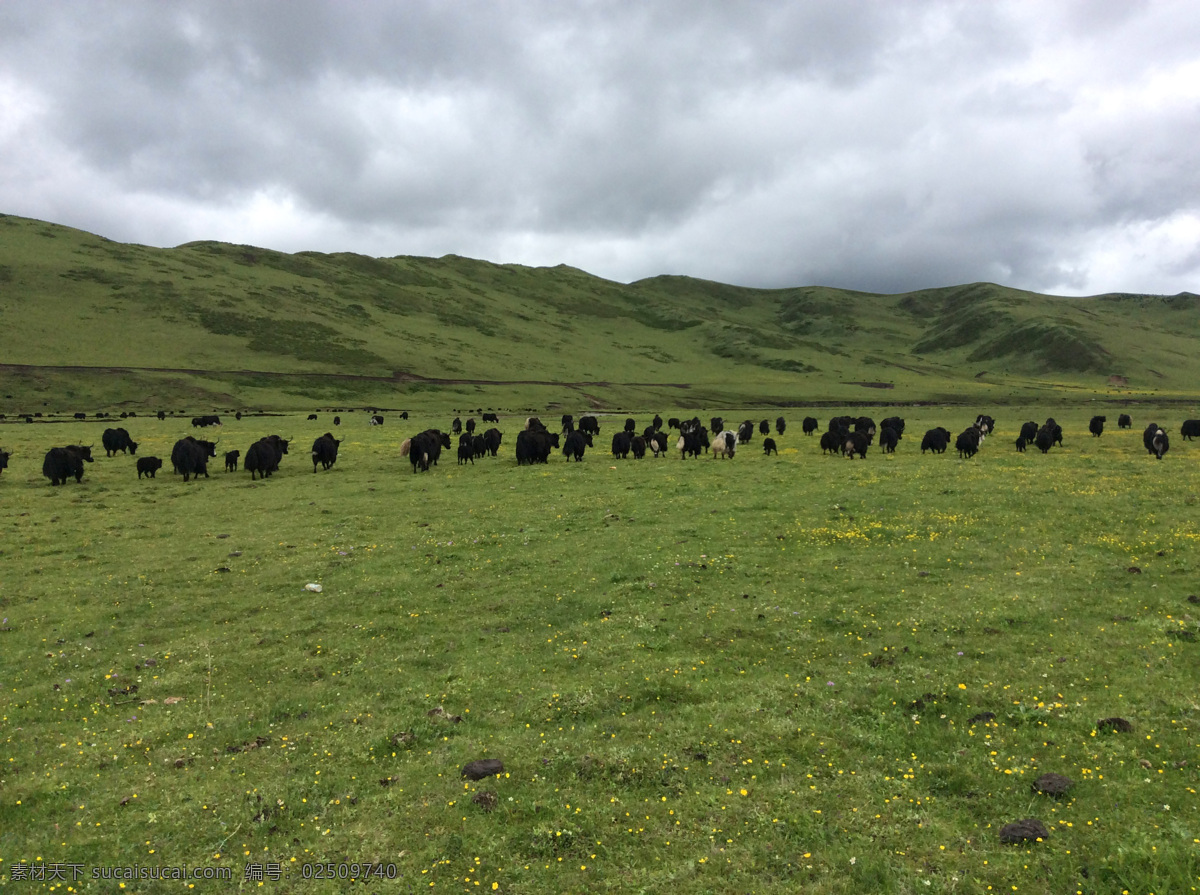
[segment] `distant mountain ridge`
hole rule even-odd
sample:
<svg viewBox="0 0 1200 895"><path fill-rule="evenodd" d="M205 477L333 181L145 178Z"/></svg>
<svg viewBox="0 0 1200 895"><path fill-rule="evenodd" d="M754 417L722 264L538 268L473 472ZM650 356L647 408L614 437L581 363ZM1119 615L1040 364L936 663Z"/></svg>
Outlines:
<svg viewBox="0 0 1200 895"><path fill-rule="evenodd" d="M885 296L819 286L757 290L679 276L660 276L622 285L567 266L532 268L453 256L374 258L347 253L295 253L206 241L165 249L118 243L71 228L14 216L0 216L0 323L5 335L2 362L23 367L4 374L9 404L69 391L113 402L184 399L348 401L383 395L417 397L441 386L428 380L455 380L487 393L493 383L562 383L563 398L596 405L679 399L677 386L690 385L689 401L763 403L874 398L864 388L887 387L889 400L1017 400L1046 393L1172 398L1195 395L1200 385L1200 297L1113 294L1082 298L1052 297L982 282ZM288 388L255 379L255 372L294 375ZM95 367L87 382L48 367ZM384 384L347 386L348 374ZM201 374L154 373L167 369L208 371ZM545 400L556 388L545 384L535 395ZM111 371L115 368L139 368L134 377Z"/></svg>

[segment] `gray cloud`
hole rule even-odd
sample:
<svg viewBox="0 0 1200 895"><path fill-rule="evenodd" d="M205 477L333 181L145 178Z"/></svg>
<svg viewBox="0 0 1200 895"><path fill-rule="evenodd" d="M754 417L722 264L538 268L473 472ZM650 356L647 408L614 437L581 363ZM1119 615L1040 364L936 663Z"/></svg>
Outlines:
<svg viewBox="0 0 1200 895"><path fill-rule="evenodd" d="M1185 2L640 3L428 3L107 3L0 6L0 211L69 223L117 239L164 245L208 237L293 250L357 251L375 255L453 253L534 264L568 263L622 281L669 271L764 287L821 283L885 292L985 279L1043 291L1199 291L1200 176L1191 162L1200 127L1200 19Z"/></svg>

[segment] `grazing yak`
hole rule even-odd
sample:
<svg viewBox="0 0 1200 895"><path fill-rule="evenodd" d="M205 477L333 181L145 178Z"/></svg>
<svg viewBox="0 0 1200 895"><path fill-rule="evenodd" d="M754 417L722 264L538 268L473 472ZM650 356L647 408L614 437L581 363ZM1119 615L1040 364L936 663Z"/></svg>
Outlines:
<svg viewBox="0 0 1200 895"><path fill-rule="evenodd" d="M710 429L711 433L714 437L724 431L724 420L720 417L712 417L710 421Z"/></svg>
<svg viewBox="0 0 1200 895"><path fill-rule="evenodd" d="M404 441L401 446L401 456L408 457L415 473L419 470L428 471L431 462L430 453L430 441L423 432Z"/></svg>
<svg viewBox="0 0 1200 895"><path fill-rule="evenodd" d="M820 445L823 454L827 454L834 455L840 451L844 434L841 430L830 429L823 433L820 439Z"/></svg>
<svg viewBox="0 0 1200 895"><path fill-rule="evenodd" d="M1155 455L1157 459L1161 460L1163 456L1169 449L1169 439L1166 432L1156 423L1151 423L1144 431L1143 440L1148 453Z"/></svg>
<svg viewBox="0 0 1200 895"><path fill-rule="evenodd" d="M340 416L334 416L333 421L333 425L336 426L340 426L341 421Z"/></svg>
<svg viewBox="0 0 1200 895"><path fill-rule="evenodd" d="M541 463L548 463L549 456L553 448L559 447L559 433L548 433L543 427L524 430L517 435L515 450L518 465Z"/></svg>
<svg viewBox="0 0 1200 895"><path fill-rule="evenodd" d="M561 450L569 462L573 457L576 462L581 462L587 448L593 446L592 435L576 430L568 434Z"/></svg>
<svg viewBox="0 0 1200 895"><path fill-rule="evenodd" d="M978 451L980 441L984 434L981 428L975 426L971 426L962 432L956 439L955 446L958 452L960 459L971 459Z"/></svg>
<svg viewBox="0 0 1200 895"><path fill-rule="evenodd" d="M451 427L451 435L459 435L462 431L462 423L460 417L456 417L452 420Z"/></svg>
<svg viewBox="0 0 1200 895"><path fill-rule="evenodd" d="M653 428L657 431L661 429L663 421L660 415L656 414L653 418L652 423Z"/></svg>
<svg viewBox="0 0 1200 895"><path fill-rule="evenodd" d="M1186 420L1182 425L1180 435L1187 440L1191 440L1195 437L1200 435L1200 420Z"/></svg>
<svg viewBox="0 0 1200 895"><path fill-rule="evenodd" d="M624 430L614 434L611 443L611 453L615 459L627 459L629 453L631 449L631 437L629 432Z"/></svg>
<svg viewBox="0 0 1200 895"><path fill-rule="evenodd" d="M630 439L630 450L636 460L640 460L644 458L647 448L647 441L643 436L637 435L632 435Z"/></svg>
<svg viewBox="0 0 1200 895"><path fill-rule="evenodd" d="M433 448L430 454L432 464L436 466L440 457L441 451L450 449L452 445L451 435L436 429L427 429L423 434L429 436L431 446Z"/></svg>
<svg viewBox="0 0 1200 895"><path fill-rule="evenodd" d="M378 426L383 425L384 421L384 417L381 415L375 414L370 417L369 422L369 426Z"/></svg>
<svg viewBox="0 0 1200 895"><path fill-rule="evenodd" d="M874 420L869 417L864 416L857 418L854 422L854 432L864 434L868 440L868 444L873 443L874 438L877 433L877 428Z"/></svg>
<svg viewBox="0 0 1200 895"><path fill-rule="evenodd" d="M1097 416L1093 416L1089 422L1089 431L1094 437L1098 437L1102 436L1104 425L1106 421L1106 416L1099 415Z"/></svg>
<svg viewBox="0 0 1200 895"><path fill-rule="evenodd" d="M247 451L243 463L243 468L252 473L252 479L269 477L273 472L277 471L283 455L287 454L290 440L285 440L277 435L270 435L263 438L251 445Z"/></svg>
<svg viewBox="0 0 1200 895"><path fill-rule="evenodd" d="M414 443L418 437L422 438L425 454L428 463L437 466L442 450L451 448L452 442L450 433L444 433L437 429L427 429L414 438Z"/></svg>
<svg viewBox="0 0 1200 895"><path fill-rule="evenodd" d="M1118 428L1123 429L1132 428L1132 420L1130 414L1119 414L1118 421Z"/></svg>
<svg viewBox="0 0 1200 895"><path fill-rule="evenodd" d="M162 467L163 463L161 459L152 456L148 457L137 458L136 467L139 481L145 475L151 478L156 478L156 471Z"/></svg>
<svg viewBox="0 0 1200 895"><path fill-rule="evenodd" d="M736 435L739 444L745 444L750 442L754 433L754 425L752 420L744 420L738 427Z"/></svg>
<svg viewBox="0 0 1200 895"><path fill-rule="evenodd" d="M807 416L802 420L802 431L805 436L810 436L819 429L819 422L815 417Z"/></svg>
<svg viewBox="0 0 1200 895"><path fill-rule="evenodd" d="M498 415L495 413L488 412L482 414L482 421L486 423L487 422L499 423Z"/></svg>
<svg viewBox="0 0 1200 895"><path fill-rule="evenodd" d="M240 450L232 450L224 453L224 457L225 467L228 472L236 472L238 468L238 464L240 456Z"/></svg>
<svg viewBox="0 0 1200 895"><path fill-rule="evenodd" d="M578 430L597 437L600 433L600 427L597 418L593 415L584 415L580 417L577 426Z"/></svg>
<svg viewBox="0 0 1200 895"><path fill-rule="evenodd" d="M900 437L899 432L892 427L886 425L880 430L879 437L879 444L882 451L886 453L894 453Z"/></svg>
<svg viewBox="0 0 1200 895"><path fill-rule="evenodd" d="M856 455L861 459L865 459L868 449L873 441L867 430L856 431L843 436L841 448L842 454L848 459L852 459Z"/></svg>
<svg viewBox="0 0 1200 895"><path fill-rule="evenodd" d="M630 434L631 437L635 433L637 426L635 419L631 417L625 420L624 425L624 431Z"/></svg>
<svg viewBox="0 0 1200 895"><path fill-rule="evenodd" d="M905 427L905 419L898 417L890 417L883 420L880 424L880 431L884 428L892 428L897 434L898 439L902 438Z"/></svg>
<svg viewBox="0 0 1200 895"><path fill-rule="evenodd" d="M778 456L778 451L776 443L774 439L770 437L766 437L763 441L764 454L768 456L773 452Z"/></svg>
<svg viewBox="0 0 1200 895"><path fill-rule="evenodd" d="M574 418L572 414L563 414L561 418L561 424L562 432L567 433L574 430Z"/></svg>
<svg viewBox="0 0 1200 895"><path fill-rule="evenodd" d="M498 449L502 441L502 434L497 428L491 428L485 431L483 437L486 448L492 457L497 457Z"/></svg>
<svg viewBox="0 0 1200 895"><path fill-rule="evenodd" d="M787 424L785 418L781 416L775 420L776 434L783 435L786 429Z"/></svg>
<svg viewBox="0 0 1200 895"><path fill-rule="evenodd" d="M653 436L647 439L647 443L656 458L665 455L669 447L669 440L666 433L660 431L653 434Z"/></svg>
<svg viewBox="0 0 1200 895"><path fill-rule="evenodd" d="M474 465L474 452L473 435L464 432L460 437L457 450L457 459L458 465L464 465L468 462Z"/></svg>
<svg viewBox="0 0 1200 895"><path fill-rule="evenodd" d="M0 471L8 467L8 463L11 453L7 451L0 450Z"/></svg>
<svg viewBox="0 0 1200 895"><path fill-rule="evenodd" d="M739 444L738 435L729 429L719 433L712 439L711 446L711 455L713 459L720 457L723 459L734 457L737 445ZM743 422L743 426L747 425Z"/></svg>
<svg viewBox="0 0 1200 895"><path fill-rule="evenodd" d="M991 434L995 431L995 420L990 416L981 414L978 415L974 425L979 431L982 437Z"/></svg>
<svg viewBox="0 0 1200 895"><path fill-rule="evenodd" d="M538 447L530 430L524 428L517 436L514 449L514 453L518 466L538 463Z"/></svg>
<svg viewBox="0 0 1200 895"><path fill-rule="evenodd" d="M1160 429L1151 440L1151 448L1157 459L1161 460L1163 456L1169 449L1169 441L1167 433Z"/></svg>
<svg viewBox="0 0 1200 895"><path fill-rule="evenodd" d="M207 464L209 458L215 458L216 442L198 440L190 435L177 441L173 447L171 457L173 468L177 474L182 474L186 483L192 477L198 478L201 474L208 479Z"/></svg>
<svg viewBox="0 0 1200 895"><path fill-rule="evenodd" d="M413 472L422 471L428 471L430 465L437 465L442 449L449 449L452 443L450 434L436 429L430 429L422 432L405 441L401 447L401 456L408 456L413 467Z"/></svg>
<svg viewBox="0 0 1200 895"><path fill-rule="evenodd" d="M769 435L771 430L769 419L763 419L759 424L759 431L760 435L765 436Z"/></svg>
<svg viewBox="0 0 1200 895"><path fill-rule="evenodd" d="M1034 440L1034 443L1043 454L1047 453L1054 444L1054 431L1052 427L1044 426L1038 430Z"/></svg>
<svg viewBox="0 0 1200 895"><path fill-rule="evenodd" d="M315 440L311 452L315 474L319 463L324 470L329 470L336 462L340 441L333 438L332 434L327 432Z"/></svg>
<svg viewBox="0 0 1200 895"><path fill-rule="evenodd" d="M680 451L682 460L689 456L698 457L703 451L705 446L703 439L707 434L707 430L693 428L681 434L676 443L676 449Z"/></svg>
<svg viewBox="0 0 1200 895"><path fill-rule="evenodd" d="M1062 429L1061 425L1057 424L1054 418L1048 418L1042 428L1050 430L1054 444L1055 443L1062 447Z"/></svg>
<svg viewBox="0 0 1200 895"><path fill-rule="evenodd" d="M1022 424L1020 431L1019 439L1024 441L1025 445L1032 444L1036 437L1039 428L1035 421L1028 421Z"/></svg>
<svg viewBox="0 0 1200 895"><path fill-rule="evenodd" d="M307 420L310 421L314 421L318 420L318 415L315 413L313 413L308 415Z"/></svg>
<svg viewBox="0 0 1200 895"><path fill-rule="evenodd" d="M110 429L103 430L102 436L102 442L108 457L114 456L118 451L123 453L127 451L131 455L136 455L137 443L132 441L130 436L125 428Z"/></svg>
<svg viewBox="0 0 1200 895"><path fill-rule="evenodd" d="M942 427L936 427L928 430L922 439L921 450L923 454L928 450L940 454L945 453L948 446L951 435L950 431Z"/></svg>
<svg viewBox="0 0 1200 895"><path fill-rule="evenodd" d="M193 427L201 428L216 425L221 425L219 416L215 415L205 415L196 417L191 420Z"/></svg>
<svg viewBox="0 0 1200 895"><path fill-rule="evenodd" d="M84 471L83 462L94 462L91 453L91 446L71 445L70 446L51 448L45 456L43 466L43 475L50 479L53 486L64 484L68 478L73 476L77 483L81 481Z"/></svg>

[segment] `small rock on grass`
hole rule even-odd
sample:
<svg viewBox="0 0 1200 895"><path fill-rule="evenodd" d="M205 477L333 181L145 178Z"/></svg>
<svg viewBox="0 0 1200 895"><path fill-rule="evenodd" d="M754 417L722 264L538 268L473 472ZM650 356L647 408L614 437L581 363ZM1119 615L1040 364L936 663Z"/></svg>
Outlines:
<svg viewBox="0 0 1200 895"><path fill-rule="evenodd" d="M1073 781L1061 774L1051 772L1041 775L1032 785L1033 791L1056 797L1066 794L1073 785Z"/></svg>
<svg viewBox="0 0 1200 895"><path fill-rule="evenodd" d="M498 798L495 792L488 790L484 790L476 793L470 800L484 811L488 813L492 812L496 807L498 802Z"/></svg>
<svg viewBox="0 0 1200 895"><path fill-rule="evenodd" d="M999 834L1001 842L1005 844L1020 844L1029 842L1044 841L1049 837L1049 832L1043 823L1035 818L1027 818L1022 820L1012 822L1001 827Z"/></svg>
<svg viewBox="0 0 1200 895"><path fill-rule="evenodd" d="M471 762L464 766L461 773L462 776L472 780L478 780L504 773L504 766L502 761L498 759L480 759Z"/></svg>

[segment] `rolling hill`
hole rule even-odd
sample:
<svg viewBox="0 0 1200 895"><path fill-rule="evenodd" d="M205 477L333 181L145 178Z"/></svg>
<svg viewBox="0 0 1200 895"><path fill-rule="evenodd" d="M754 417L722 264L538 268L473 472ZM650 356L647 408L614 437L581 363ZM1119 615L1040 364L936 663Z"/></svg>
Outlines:
<svg viewBox="0 0 1200 895"><path fill-rule="evenodd" d="M373 258L345 253L285 253L248 246L201 241L167 249L117 243L79 230L15 216L0 216L0 326L3 333L0 408L9 413L43 407L56 411L102 406L296 406L336 403L406 406L436 401L539 407L554 402L583 407L984 401L1009 402L1045 397L1193 400L1200 384L1200 297L1115 294L1078 298L1039 295L984 282L884 296L817 286L762 290L669 275L621 285L570 267L536 268L452 256Z"/></svg>

